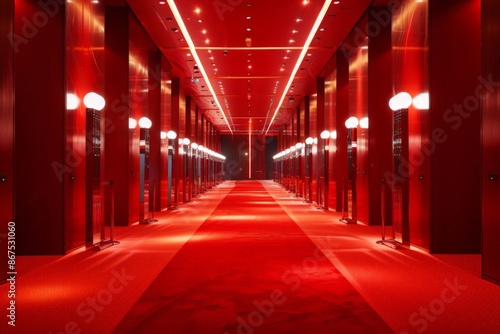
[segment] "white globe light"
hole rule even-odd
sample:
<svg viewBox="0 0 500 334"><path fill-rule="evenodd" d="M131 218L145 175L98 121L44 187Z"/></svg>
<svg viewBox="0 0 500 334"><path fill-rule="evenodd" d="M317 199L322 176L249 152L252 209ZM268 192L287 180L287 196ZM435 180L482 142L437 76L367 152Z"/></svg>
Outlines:
<svg viewBox="0 0 500 334"><path fill-rule="evenodd" d="M162 140L167 139L167 133L163 131L160 132L160 137Z"/></svg>
<svg viewBox="0 0 500 334"><path fill-rule="evenodd" d="M330 137L330 131L326 130L324 130L320 135L320 136L322 139L326 139Z"/></svg>
<svg viewBox="0 0 500 334"><path fill-rule="evenodd" d="M138 123L141 128L143 128L147 129L151 128L152 124L151 120L150 119L146 117L143 117L139 119Z"/></svg>
<svg viewBox="0 0 500 334"><path fill-rule="evenodd" d="M137 121L133 118L129 118L129 126L128 124L129 129L134 129L137 125Z"/></svg>
<svg viewBox="0 0 500 334"><path fill-rule="evenodd" d="M183 140L183 144L185 145L189 145L190 144L190 140L188 138L184 138Z"/></svg>
<svg viewBox="0 0 500 334"><path fill-rule="evenodd" d="M369 122L368 117L363 117L365 118L362 118L359 122L360 127L366 129L369 127Z"/></svg>
<svg viewBox="0 0 500 334"><path fill-rule="evenodd" d="M429 93L422 93L413 98L413 106L417 109L421 110L425 110L429 109Z"/></svg>
<svg viewBox="0 0 500 334"><path fill-rule="evenodd" d="M412 98L410 94L406 92L400 92L390 99L389 104L390 108L394 111L402 109L407 109L412 103Z"/></svg>
<svg viewBox="0 0 500 334"><path fill-rule="evenodd" d="M77 95L76 95L72 93L67 93L66 98L66 109L69 110L75 110L79 107L80 103L80 100Z"/></svg>
<svg viewBox="0 0 500 334"><path fill-rule="evenodd" d="M167 132L167 138L172 140L176 138L177 136L177 134L173 131L171 130Z"/></svg>
<svg viewBox="0 0 500 334"><path fill-rule="evenodd" d="M358 126L359 122L357 118L355 117L351 117L347 119L345 123L346 128L350 129L351 128L356 128Z"/></svg>
<svg viewBox="0 0 500 334"><path fill-rule="evenodd" d="M105 101L103 97L98 94L94 92L90 92L85 95L83 100L84 104L87 108L91 108L97 110L101 110L103 109L105 105Z"/></svg>
<svg viewBox="0 0 500 334"><path fill-rule="evenodd" d="M306 144L311 145L312 145L314 140L313 139L312 137L308 137L305 141Z"/></svg>

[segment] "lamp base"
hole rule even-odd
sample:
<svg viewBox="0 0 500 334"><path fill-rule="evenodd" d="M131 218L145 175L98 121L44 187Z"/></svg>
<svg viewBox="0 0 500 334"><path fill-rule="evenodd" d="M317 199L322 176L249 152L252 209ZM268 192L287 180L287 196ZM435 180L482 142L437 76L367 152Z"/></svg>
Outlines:
<svg viewBox="0 0 500 334"><path fill-rule="evenodd" d="M120 244L120 242L119 241L109 240L103 240L98 243L94 244L94 245L91 249L91 250L100 251L108 248L114 245Z"/></svg>
<svg viewBox="0 0 500 334"><path fill-rule="evenodd" d="M142 224L149 224L155 222L159 221L158 220L154 218L147 218L143 220L139 223Z"/></svg>
<svg viewBox="0 0 500 334"><path fill-rule="evenodd" d="M375 243L389 247L393 249L397 249L403 245L397 241L393 239L388 239L384 240L380 240Z"/></svg>

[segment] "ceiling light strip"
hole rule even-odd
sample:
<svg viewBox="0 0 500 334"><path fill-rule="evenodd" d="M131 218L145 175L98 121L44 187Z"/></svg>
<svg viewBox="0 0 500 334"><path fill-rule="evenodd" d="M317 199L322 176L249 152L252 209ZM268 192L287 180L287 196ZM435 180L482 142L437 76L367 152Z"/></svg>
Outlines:
<svg viewBox="0 0 500 334"><path fill-rule="evenodd" d="M212 95L217 106L221 112L231 134L234 133L230 126L227 118L211 84L197 53L196 48L190 36L188 31L178 10L174 0L167 0L169 6L175 18L188 45L192 55L195 61L198 66L199 70L203 77L209 90Z"/></svg>
<svg viewBox="0 0 500 334"><path fill-rule="evenodd" d="M312 28L301 52L298 59L296 64L291 74L282 96L277 106L273 116L265 133L267 134L272 124L278 113L291 85L292 85L295 76L299 69L301 64L307 53L310 45L316 33L328 10L328 9L332 2L332 0L326 0Z"/></svg>

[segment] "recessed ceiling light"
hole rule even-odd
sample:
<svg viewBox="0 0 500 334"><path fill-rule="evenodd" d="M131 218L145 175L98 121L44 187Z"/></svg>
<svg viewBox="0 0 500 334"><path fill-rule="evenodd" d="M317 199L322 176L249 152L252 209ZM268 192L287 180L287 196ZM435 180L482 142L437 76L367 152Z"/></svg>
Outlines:
<svg viewBox="0 0 500 334"><path fill-rule="evenodd" d="M249 28L245 29L249 32L251 31L251 28Z"/></svg>
<svg viewBox="0 0 500 334"><path fill-rule="evenodd" d="M339 1L334 1L333 3L336 5L337 5L341 2Z"/></svg>
<svg viewBox="0 0 500 334"><path fill-rule="evenodd" d="M207 32L206 29L203 29L202 32L204 34L208 33Z"/></svg>
<svg viewBox="0 0 500 334"><path fill-rule="evenodd" d="M295 34L299 32L297 30L293 30L292 33L293 34Z"/></svg>
<svg viewBox="0 0 500 334"><path fill-rule="evenodd" d="M297 21L295 22L301 22L303 20L299 18L295 20Z"/></svg>
<svg viewBox="0 0 500 334"><path fill-rule="evenodd" d="M201 10L198 8L196 8L195 11L196 14L200 14Z"/></svg>
<svg viewBox="0 0 500 334"><path fill-rule="evenodd" d="M246 18L247 20L251 20L251 16L247 16Z"/></svg>
<svg viewBox="0 0 500 334"><path fill-rule="evenodd" d="M163 5L167 2L165 1L159 1L160 6L161 5Z"/></svg>

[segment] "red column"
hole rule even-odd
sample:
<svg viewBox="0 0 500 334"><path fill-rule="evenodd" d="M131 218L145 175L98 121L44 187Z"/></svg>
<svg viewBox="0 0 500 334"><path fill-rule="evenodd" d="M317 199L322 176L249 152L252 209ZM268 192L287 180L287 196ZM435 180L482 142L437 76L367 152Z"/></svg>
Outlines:
<svg viewBox="0 0 500 334"><path fill-rule="evenodd" d="M386 7L374 7L369 13L369 22L380 27L380 33L371 37L369 46L368 91L369 143L368 171L369 183L369 217L368 224L373 225L381 225L381 182L387 172L392 171L392 130L393 114L389 107L388 102L393 95L392 86L392 77L386 73L392 73L391 34L391 18L390 9ZM391 197L390 188L385 187L385 214L386 222L392 221L391 208ZM379 22L377 18L388 16L388 20Z"/></svg>
<svg viewBox="0 0 500 334"><path fill-rule="evenodd" d="M14 220L13 199L13 182L14 178L13 171L14 124L14 74L13 70L14 50L6 37L0 40L0 151L1 160L0 161L0 202L3 208L0 212L0 252L7 255L8 228L7 224ZM0 34L2 36L9 36L13 33L14 15L14 0L0 1ZM0 281L6 278L6 273L10 271L7 267L7 260L1 265L2 271L0 275Z"/></svg>
<svg viewBox="0 0 500 334"><path fill-rule="evenodd" d="M66 143L63 130L65 103L64 56L64 8L60 8L51 18L47 17L46 24L36 26L32 19L36 14L45 13L35 1L21 0L15 2L15 14L14 33L27 41L15 45L15 59L14 63L15 79L15 168L16 174L15 191L16 237L18 254L62 254L64 250L64 220L63 182L68 182L72 161L67 161L63 152Z"/></svg>
<svg viewBox="0 0 500 334"><path fill-rule="evenodd" d="M481 176L483 225L482 238L482 273L484 278L491 280L500 285L500 244L497 239L500 234L500 211L497 206L500 201L500 136L498 129L500 122L500 91L499 87L500 77L500 69L497 62L500 57L500 46L498 42L500 38L500 25L497 14L500 10L500 2L493 0L482 0L482 6L483 30L482 78L491 84L482 86L481 93L487 96L482 103L482 163L483 163Z"/></svg>

